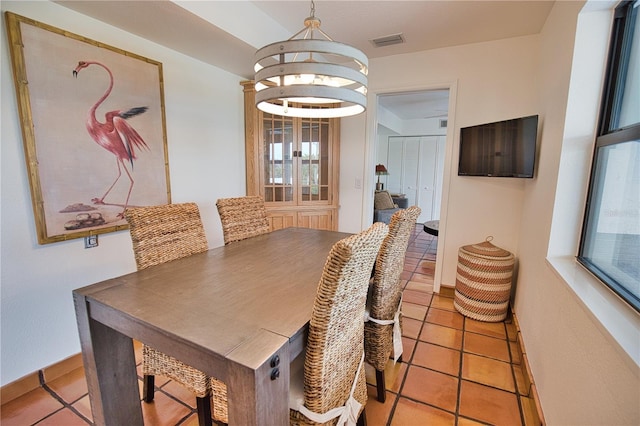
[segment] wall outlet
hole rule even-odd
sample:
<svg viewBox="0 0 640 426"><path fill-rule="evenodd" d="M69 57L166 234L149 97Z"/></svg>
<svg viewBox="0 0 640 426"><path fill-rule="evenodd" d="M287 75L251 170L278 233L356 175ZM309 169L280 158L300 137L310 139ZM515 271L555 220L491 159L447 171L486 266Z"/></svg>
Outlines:
<svg viewBox="0 0 640 426"><path fill-rule="evenodd" d="M98 245L98 235L91 235L85 237L85 249L87 248L91 248L99 246Z"/></svg>
<svg viewBox="0 0 640 426"><path fill-rule="evenodd" d="M360 178L355 178L355 189L362 189L362 179Z"/></svg>

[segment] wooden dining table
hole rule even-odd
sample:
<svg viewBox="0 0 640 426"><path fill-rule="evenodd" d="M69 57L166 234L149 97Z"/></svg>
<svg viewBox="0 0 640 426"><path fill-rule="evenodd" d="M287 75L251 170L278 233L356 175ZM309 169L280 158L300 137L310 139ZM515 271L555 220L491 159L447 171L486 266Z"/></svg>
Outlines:
<svg viewBox="0 0 640 426"><path fill-rule="evenodd" d="M339 240L351 234L302 228L287 228L220 247L74 290L73 294L82 352L94 422L98 425L143 425L143 420L133 344L134 339L155 348L224 382L228 387L229 425L288 425L289 362L304 350L307 326L310 319L319 280L330 249Z"/></svg>

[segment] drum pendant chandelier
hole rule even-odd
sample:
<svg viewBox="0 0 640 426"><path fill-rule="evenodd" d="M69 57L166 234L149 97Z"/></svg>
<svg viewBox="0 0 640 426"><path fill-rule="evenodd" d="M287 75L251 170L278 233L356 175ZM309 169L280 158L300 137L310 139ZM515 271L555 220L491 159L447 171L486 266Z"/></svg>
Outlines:
<svg viewBox="0 0 640 426"><path fill-rule="evenodd" d="M288 40L267 45L255 53L255 83L256 95L255 102L258 109L275 115L310 118L328 118L353 116L366 110L366 101L368 60L365 54L352 46L334 41L320 29L320 20L314 16L315 6L312 0L311 7L311 14L304 22L305 27ZM292 103L304 104L308 107L291 106ZM313 38L318 32L325 39Z"/></svg>

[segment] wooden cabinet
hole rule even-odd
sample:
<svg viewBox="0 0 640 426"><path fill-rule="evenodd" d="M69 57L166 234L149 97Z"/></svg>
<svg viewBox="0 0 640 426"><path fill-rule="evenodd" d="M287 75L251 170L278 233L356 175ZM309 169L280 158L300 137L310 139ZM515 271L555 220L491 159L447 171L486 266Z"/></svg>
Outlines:
<svg viewBox="0 0 640 426"><path fill-rule="evenodd" d="M258 195L264 198L270 225L272 230L295 226L317 229L338 230L339 124L339 119L319 118L293 118L265 113L257 109L254 104L255 93L253 81L241 82L244 88L245 118L245 143L247 195Z"/></svg>

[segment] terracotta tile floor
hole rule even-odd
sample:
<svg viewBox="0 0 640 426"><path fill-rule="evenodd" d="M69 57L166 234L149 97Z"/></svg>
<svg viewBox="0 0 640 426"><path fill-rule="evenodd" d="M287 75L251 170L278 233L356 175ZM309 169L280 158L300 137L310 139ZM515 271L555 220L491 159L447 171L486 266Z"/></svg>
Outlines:
<svg viewBox="0 0 640 426"><path fill-rule="evenodd" d="M416 425L533 425L535 405L528 396L528 384L522 373L524 369L518 349L515 326L509 319L499 323L485 323L465 318L454 309L452 297L432 293L437 238L423 232L422 225L417 225L409 245L402 277L405 288L403 303L403 320L404 348L403 361L394 365L391 360L386 371L387 398L383 405L375 397L375 376L372 368L366 366L370 397L366 407L368 426L385 425L411 426ZM54 425L67 426L91 424L92 418L84 372L81 368L1 406L0 422L3 426L18 425ZM157 376L156 383L158 390L153 404L142 403L144 420L147 425L198 425L194 397L180 386ZM137 355L139 360L140 350L137 344Z"/></svg>

